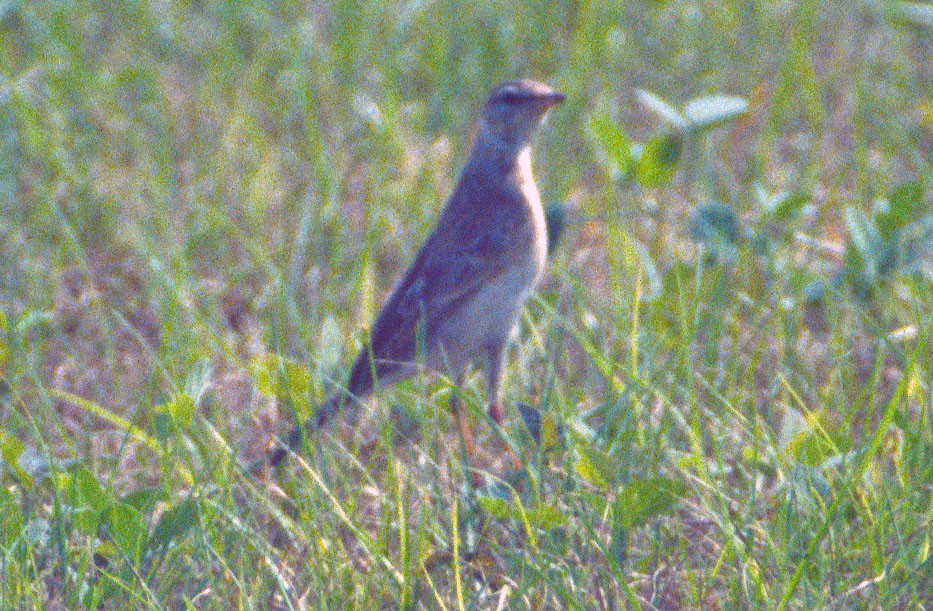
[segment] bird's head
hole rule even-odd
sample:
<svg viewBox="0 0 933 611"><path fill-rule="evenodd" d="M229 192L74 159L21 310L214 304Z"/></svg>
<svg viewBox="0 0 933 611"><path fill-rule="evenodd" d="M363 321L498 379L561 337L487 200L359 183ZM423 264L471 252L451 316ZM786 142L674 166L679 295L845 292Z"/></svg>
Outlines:
<svg viewBox="0 0 933 611"><path fill-rule="evenodd" d="M542 124L550 108L564 100L565 96L546 84L529 80L515 80L505 82L495 88L491 93L484 107L480 127L482 137L491 138L498 145L515 152L520 151L528 146Z"/></svg>

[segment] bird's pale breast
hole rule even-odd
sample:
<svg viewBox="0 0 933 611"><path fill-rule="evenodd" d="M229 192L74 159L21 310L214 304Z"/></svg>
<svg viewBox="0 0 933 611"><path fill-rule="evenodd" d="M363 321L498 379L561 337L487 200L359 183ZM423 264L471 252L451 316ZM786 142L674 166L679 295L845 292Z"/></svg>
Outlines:
<svg viewBox="0 0 933 611"><path fill-rule="evenodd" d="M456 316L451 316L440 331L440 343L444 348L443 354L432 355L429 359L432 367L451 370L457 375L486 347L504 345L519 316L522 306L544 272L547 254L547 241L546 224L538 190L531 173L530 154L527 148L519 157L518 185L522 192L531 226L531 243L514 258L512 265L490 281L459 310Z"/></svg>

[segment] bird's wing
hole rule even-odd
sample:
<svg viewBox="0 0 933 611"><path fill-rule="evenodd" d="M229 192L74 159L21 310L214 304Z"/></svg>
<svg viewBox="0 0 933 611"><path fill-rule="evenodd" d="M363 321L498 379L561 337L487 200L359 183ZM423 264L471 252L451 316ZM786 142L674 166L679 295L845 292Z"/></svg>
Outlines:
<svg viewBox="0 0 933 611"><path fill-rule="evenodd" d="M518 189L508 188L493 191L470 188L469 183L460 185L439 219L437 228L422 247L412 265L393 291L376 320L370 334L370 346L360 354L354 367L348 389L355 394L368 390L371 383L369 349L375 358L377 375L384 376L401 364L413 362L418 355L420 337L427 341L443 322L473 297L492 280L507 270L527 248L532 230L524 197Z"/></svg>

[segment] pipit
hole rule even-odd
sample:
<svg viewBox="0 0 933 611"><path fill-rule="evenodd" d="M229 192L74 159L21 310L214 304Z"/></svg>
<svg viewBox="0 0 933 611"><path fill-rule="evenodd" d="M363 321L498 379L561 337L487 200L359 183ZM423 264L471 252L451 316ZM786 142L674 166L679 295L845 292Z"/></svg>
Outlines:
<svg viewBox="0 0 933 611"><path fill-rule="evenodd" d="M504 349L526 298L543 274L547 253L547 237L544 213L532 172L530 146L550 108L566 98L548 85L529 80L503 82L491 92L483 108L478 134L458 182L433 231L382 308L369 334L369 343L357 356L344 389L331 395L305 425L309 430L322 425L341 408L354 408L379 385L393 384L414 375L421 366L452 376L460 383L469 364L484 358L490 417L500 426L504 417L498 398ZM451 400L470 458L474 453L473 442L457 399ZM272 465L278 464L289 450L278 446L269 453ZM296 428L289 437L288 448L298 449L303 432Z"/></svg>

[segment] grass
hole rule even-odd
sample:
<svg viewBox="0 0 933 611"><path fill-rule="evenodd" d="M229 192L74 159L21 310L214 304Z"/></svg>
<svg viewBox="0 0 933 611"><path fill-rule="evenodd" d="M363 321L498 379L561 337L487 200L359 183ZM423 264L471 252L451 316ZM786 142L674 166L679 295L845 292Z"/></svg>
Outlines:
<svg viewBox="0 0 933 611"><path fill-rule="evenodd" d="M931 4L916 2L514 2L509 4L296 2L100 3L44 1L0 5L0 597L2 609L115 608L509 608L566 609L851 608L922 609L933 606L933 293L929 241L933 129ZM545 281L527 308L510 351L504 394L510 421L500 439L484 416L481 379L460 389L429 375L379 393L350 442L328 430L286 468L258 481L238 467L262 455L269 437L305 415L341 377L379 306L431 227L466 155L477 110L494 82L518 76L544 78L568 95L536 146L535 166L544 200L563 203L566 225ZM696 97L724 93L748 99L748 113L685 143L667 169L628 171L630 141L648 160L671 133L635 92L650 91L678 107ZM466 403L486 449L484 485L473 491L446 402L457 391ZM541 418L537 441L518 414L518 404L533 404ZM526 468L513 475L496 455L511 444ZM912 213L896 227L881 198L893 209L910 199Z"/></svg>

